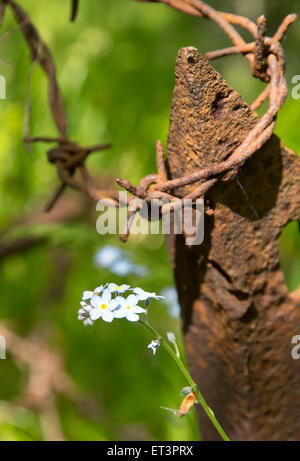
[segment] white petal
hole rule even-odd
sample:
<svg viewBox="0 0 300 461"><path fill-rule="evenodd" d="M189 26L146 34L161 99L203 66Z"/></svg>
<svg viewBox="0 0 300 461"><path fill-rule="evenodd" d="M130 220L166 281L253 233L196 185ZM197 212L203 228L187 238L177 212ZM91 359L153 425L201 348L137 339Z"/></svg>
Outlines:
<svg viewBox="0 0 300 461"><path fill-rule="evenodd" d="M115 300L118 304L122 306L123 305L126 303L126 299L125 298L121 296L117 296L115 299Z"/></svg>
<svg viewBox="0 0 300 461"><path fill-rule="evenodd" d="M148 346L149 349L152 349L153 353L153 355L155 355L158 347L160 346L160 344L159 340L152 340L152 341Z"/></svg>
<svg viewBox="0 0 300 461"><path fill-rule="evenodd" d="M139 299L137 295L132 294L128 296L126 302L127 303L132 306L134 306L138 303Z"/></svg>
<svg viewBox="0 0 300 461"><path fill-rule="evenodd" d="M114 314L110 311L106 310L102 315L102 319L106 322L112 323L110 322L112 322L114 318Z"/></svg>
<svg viewBox="0 0 300 461"><path fill-rule="evenodd" d="M157 348L157 346L156 348L153 344L153 346L149 345L148 348L151 348L153 353L153 355L155 355Z"/></svg>
<svg viewBox="0 0 300 461"><path fill-rule="evenodd" d="M121 307L121 308L114 311L113 312L114 317L117 318L124 318L126 315L126 311L125 309Z"/></svg>
<svg viewBox="0 0 300 461"><path fill-rule="evenodd" d="M100 302L107 304L111 301L111 292L107 290L105 290L102 295L101 299L102 301Z"/></svg>
<svg viewBox="0 0 300 461"><path fill-rule="evenodd" d="M130 285L124 284L120 286L122 287L121 288L124 290L129 290L130 289Z"/></svg>
<svg viewBox="0 0 300 461"><path fill-rule="evenodd" d="M99 309L96 308L92 310L90 314L90 318L93 320L95 320L99 319L102 315L102 311Z"/></svg>
<svg viewBox="0 0 300 461"><path fill-rule="evenodd" d="M119 305L120 307L120 303L115 299L113 299L109 302L108 307L108 309L112 311L113 310L117 308Z"/></svg>
<svg viewBox="0 0 300 461"><path fill-rule="evenodd" d="M148 292L144 292L140 294L139 293L138 298L139 300L144 301L148 299L149 298L149 294Z"/></svg>
<svg viewBox="0 0 300 461"><path fill-rule="evenodd" d="M132 321L130 322L135 322L139 320L139 316L132 312L128 311L126 315L127 320Z"/></svg>
<svg viewBox="0 0 300 461"><path fill-rule="evenodd" d="M123 298L119 296L114 299L112 299L108 305L109 310L120 310L125 304L126 300Z"/></svg>
<svg viewBox="0 0 300 461"><path fill-rule="evenodd" d="M91 298L90 304L91 302L91 305L95 308L100 308L100 307L102 303L101 298L99 296L95 295Z"/></svg>
<svg viewBox="0 0 300 461"><path fill-rule="evenodd" d="M133 292L138 295L143 293L144 291L144 290L138 287L137 287L133 289Z"/></svg>
<svg viewBox="0 0 300 461"><path fill-rule="evenodd" d="M93 294L93 292L91 291L84 291L83 293L82 300L86 300L91 298Z"/></svg>
<svg viewBox="0 0 300 461"><path fill-rule="evenodd" d="M107 288L109 289L107 290L114 291L117 285L114 283L110 283Z"/></svg>
<svg viewBox="0 0 300 461"><path fill-rule="evenodd" d="M133 306L132 307L131 312L136 313L145 313L146 311L145 309L140 307L141 306L135 305Z"/></svg>

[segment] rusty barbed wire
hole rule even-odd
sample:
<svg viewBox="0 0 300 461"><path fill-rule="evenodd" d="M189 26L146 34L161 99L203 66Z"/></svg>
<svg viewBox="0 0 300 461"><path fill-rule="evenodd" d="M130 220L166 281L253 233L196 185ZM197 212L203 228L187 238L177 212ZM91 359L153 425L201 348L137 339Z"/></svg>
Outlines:
<svg viewBox="0 0 300 461"><path fill-rule="evenodd" d="M219 12L200 0L139 0L137 1L161 3L191 15L210 19L218 25L232 41L234 46L226 49L213 51L204 55L210 60L235 54L243 54L249 61L252 75L268 83L267 87L251 106L251 110L257 110L268 97L269 99L269 108L263 117L259 119L255 127L251 130L242 143L230 156L227 160L189 175L171 180L162 179L161 175L157 175L156 179L145 189L141 186L143 179L138 187L133 186L130 182L121 178L117 180L118 184L136 196L147 201L156 198L170 198L171 204L162 205L162 212L172 209L172 200L177 202L175 206L180 206L185 199L197 200L205 194L227 173L231 170L231 178L237 175L238 170L246 161L252 155L264 145L272 136L276 122L276 117L287 96L287 84L284 77L285 65L284 53L280 43L291 24L296 20L297 15L291 14L286 17L272 38L266 36L266 20L264 16L259 17L256 24L248 19L241 16ZM170 193L175 189L198 182L203 181L191 193L180 199ZM256 40L248 45L232 25L239 26L249 31ZM167 193L167 197L162 194Z"/></svg>
<svg viewBox="0 0 300 461"><path fill-rule="evenodd" d="M96 145L88 148L80 146L79 144L70 140L67 134L68 127L67 114L62 95L57 81L55 64L50 49L41 38L37 30L26 11L16 2L12 0L5 0L2 4L3 8L9 6L12 10L18 23L22 25L20 29L28 45L31 52L31 60L40 64L46 74L48 81L49 102L51 113L59 135L57 138L45 136L33 137L25 137L24 142L29 144L35 142L56 143L58 147L51 149L47 152L48 160L56 166L58 175L62 181L62 183L47 206L45 211L50 211L53 207L67 186L87 194L94 200L98 201L107 195L106 190L98 194L90 176L89 175L84 164L86 159L92 152L101 151L110 147L109 143ZM77 167L80 171L83 179L82 183L74 178ZM109 196L114 195L110 190Z"/></svg>
<svg viewBox="0 0 300 461"><path fill-rule="evenodd" d="M260 118L241 144L226 160L198 171L190 175L169 180L166 168L163 144L158 140L156 144L156 157L157 173L145 176L136 187L124 178L117 178L117 184L132 194L132 197L126 198L122 205L129 205L127 222L121 236L121 241L127 241L134 216L139 210L137 199L141 199L148 203L152 200L161 200L160 213L168 212L181 205L185 199L197 200L202 197L220 180L226 175L233 178L248 159L268 141L272 135L275 127L277 115L287 96L287 84L284 77L285 65L284 53L280 43L289 28L296 19L296 14L290 14L285 18L273 37L266 36L266 18L261 16L254 22L247 18L237 15L216 10L201 0L136 0L142 2L161 3L187 14L208 19L214 22L222 29L232 42L234 46L209 52L204 55L210 60L232 55L241 54L249 61L251 74L268 85L250 106L254 112L268 99L269 103L266 113ZM57 147L47 150L48 160L55 165L62 183L47 207L47 211L52 208L67 186L86 194L95 201L105 198L112 199L116 205L120 205L118 191L97 189L84 162L90 153L108 148L111 144L102 144L86 148L70 140L67 135L67 117L62 95L57 82L55 65L49 48L42 40L25 10L13 0L4 0L0 6L0 16L3 17L5 6L11 6L17 21L23 25L22 32L28 44L32 54L31 58L42 66L47 76L49 84L49 101L51 112L59 134L57 138L43 136L32 138L28 137L23 140L28 143L39 142L56 143ZM193 191L181 199L174 192L178 187L199 183ZM248 44L233 26L239 26L249 32L253 37L254 41ZM79 2L72 0L71 20L75 19ZM77 169L80 169L81 181L74 178Z"/></svg>

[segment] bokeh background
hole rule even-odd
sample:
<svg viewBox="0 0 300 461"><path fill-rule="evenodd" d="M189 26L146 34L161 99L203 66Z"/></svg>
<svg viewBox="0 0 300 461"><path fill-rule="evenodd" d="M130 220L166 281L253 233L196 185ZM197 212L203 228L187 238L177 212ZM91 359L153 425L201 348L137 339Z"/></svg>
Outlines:
<svg viewBox="0 0 300 461"><path fill-rule="evenodd" d="M185 383L168 356L160 349L154 358L146 347L152 338L140 327L125 321L116 321L109 325L100 321L86 329L76 318L82 291L110 281L128 284L167 295L167 303L152 302L150 315L153 325L162 332L175 331L182 351L179 313L171 270L162 236L131 236L125 247L116 236L101 236L96 233L96 206L69 190L48 217L42 210L58 183L55 169L46 161L46 145L34 145L30 154L23 146L22 137L27 124L24 104L28 90L28 73L32 71L30 90L30 131L32 135L57 135L48 110L46 78L39 67L32 68L27 47L8 10L0 32L0 72L7 80L7 99L0 102L0 335L12 330L12 337L7 333L7 359L0 361L0 440L43 440L57 438L72 440L196 440L200 438L193 411L181 420L160 407L178 408L181 400L180 392ZM110 150L90 157L88 165L101 186L114 186L115 178L122 175L134 183L146 174L155 171L154 150L156 138L166 145L170 107L174 81L174 66L178 48L191 45L204 52L229 45L229 41L214 23L186 16L162 5L139 3L132 0L81 0L78 18L74 24L69 23L70 2L66 0L20 0L20 4L26 8L53 53L68 112L71 138L85 145L111 141L114 145ZM288 99L279 116L276 131L286 145L300 153L299 123L300 101L291 98L291 77L300 73L300 29L298 20L284 41L287 60L287 78L290 90ZM216 8L245 15L254 19L264 12L268 19L268 33L272 36L285 14L299 11L299 0L251 0L211 0L210 4ZM264 85L251 77L246 60L237 55L214 62L217 71L251 103ZM300 240L296 223L291 223L284 231L280 241L282 265L289 289L296 289L300 279ZM10 35L1 38L10 29Z"/></svg>

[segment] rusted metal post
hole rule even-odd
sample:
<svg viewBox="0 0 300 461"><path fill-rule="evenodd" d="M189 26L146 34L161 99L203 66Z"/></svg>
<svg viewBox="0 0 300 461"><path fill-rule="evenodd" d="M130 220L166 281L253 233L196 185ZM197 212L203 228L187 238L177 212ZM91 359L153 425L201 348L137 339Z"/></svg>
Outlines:
<svg viewBox="0 0 300 461"><path fill-rule="evenodd" d="M284 147L279 138L273 135L269 142L252 156L238 172L231 172L215 185L204 197L211 210L205 217L205 237L202 245L187 248L183 235L171 236L168 245L181 305L187 355L192 375L224 429L232 440L300 440L300 360L293 360L291 353L293 336L300 333L300 296L289 296L279 262L278 238L284 226L290 221L300 219L300 161L294 152ZM179 50L176 68L176 84L173 95L167 156L169 179L185 176L226 159L241 142L258 121L257 116L236 91L230 87L194 47ZM217 433L200 408L199 417L203 439L208 440L218 439ZM195 184L176 189L178 196L184 196L193 190Z"/></svg>

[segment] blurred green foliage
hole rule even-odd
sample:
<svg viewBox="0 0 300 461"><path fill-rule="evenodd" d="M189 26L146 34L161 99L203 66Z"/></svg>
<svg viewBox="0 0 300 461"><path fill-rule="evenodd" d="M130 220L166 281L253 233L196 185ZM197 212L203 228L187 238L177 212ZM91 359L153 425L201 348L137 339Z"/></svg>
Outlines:
<svg viewBox="0 0 300 461"><path fill-rule="evenodd" d="M118 236L101 237L95 232L95 222L79 220L69 224L60 224L12 229L10 236L25 235L44 237L39 245L5 258L0 265L1 318L8 319L21 336L38 331L48 344L60 351L65 360L66 371L87 395L96 402L97 411L83 411L67 396L57 396L57 407L64 437L71 440L125 440L129 439L194 440L199 438L194 411L180 421L159 407L179 408L180 390L186 384L162 349L154 358L146 347L152 338L138 326L122 320L108 325L98 321L93 328L85 328L76 318L82 291L110 281L118 281L158 292L165 287L174 285L162 236L152 236L144 239L131 237L126 247L135 262L149 268L146 276L115 277L108 269L96 267L94 261L95 251L107 244L120 246ZM203 52L230 45L228 40L216 26L208 21L185 16L162 5L137 3L132 0L85 0L80 2L79 16L74 24L68 23L70 2L65 0L21 0L21 4L25 7L53 52L68 112L71 138L84 145L112 141L112 150L90 157L89 166L95 176L114 178L121 175L136 184L140 177L155 170L154 151L155 140L160 139L166 144L170 106L174 81L174 64L179 47L193 45ZM7 11L1 33L11 30L10 35L0 43L0 73L7 79L7 100L0 100L0 223L3 230L25 216L41 210L58 182L55 169L45 159L45 145L34 145L32 155L23 147L24 105L30 68L29 52L11 14ZM26 378L8 353L8 359L0 362L0 440L40 440L44 437L39 414L19 404ZM271 0L247 2L243 0L210 1L217 8L246 15L254 19L263 12L268 17L269 35L273 34L285 14L299 10L299 0ZM36 66L31 83L31 135L57 135L48 110L46 80L42 71ZM219 60L213 65L250 103L264 86L250 76L247 62L239 56ZM288 285L292 289L299 285L300 265L300 241L297 226L292 224L281 238L281 254ZM299 102L290 96L280 114L276 131L288 147L300 152L299 123ZM300 29L298 23L293 26L284 42L287 59L287 77L289 84L293 75L300 73L299 51ZM155 302L151 310L152 323L163 332L174 331L180 339L180 321L170 316L165 304ZM67 193L76 201L76 193Z"/></svg>

